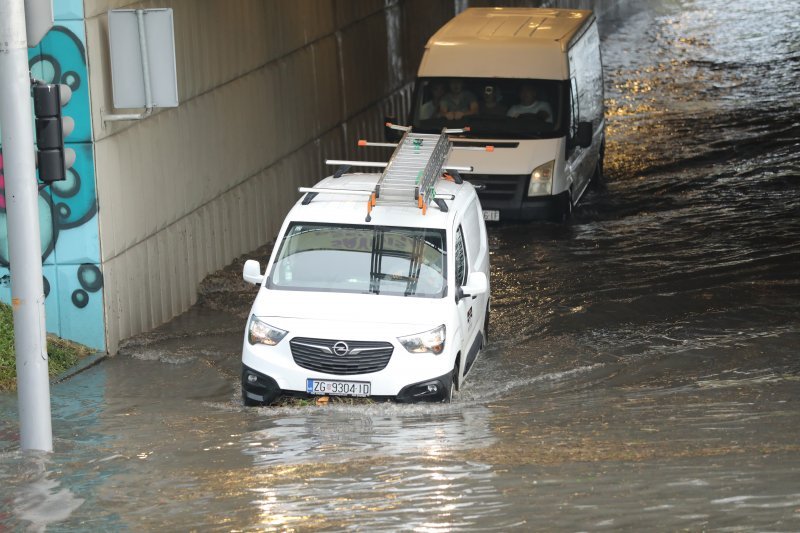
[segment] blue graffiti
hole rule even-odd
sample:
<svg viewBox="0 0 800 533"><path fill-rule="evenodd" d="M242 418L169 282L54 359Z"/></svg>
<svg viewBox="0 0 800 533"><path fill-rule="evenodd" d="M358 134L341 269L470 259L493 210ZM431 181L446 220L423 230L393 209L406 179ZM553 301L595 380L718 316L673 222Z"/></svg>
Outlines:
<svg viewBox="0 0 800 533"><path fill-rule="evenodd" d="M75 228L82 225L91 219L97 211L96 195L95 191L91 147L80 143L91 143L91 138L89 98L85 48L79 38L65 26L55 26L47 35L41 45L41 51L29 59L32 76L48 83L64 83L72 89L72 97L64 109L64 114L72 116L75 121L75 128L67 139L68 145L76 151L76 162L68 172L66 180L55 183L50 187L54 209L53 218L59 229Z"/></svg>
<svg viewBox="0 0 800 533"><path fill-rule="evenodd" d="M89 120L89 100L85 49L79 38L66 27L56 25L47 35L29 62L32 74L36 78L49 83L64 83L72 88L73 94L63 111L75 120L75 128L68 138L68 145L76 151L76 162L68 172L66 180L54 183L51 187L40 192L39 207L43 262L54 251L60 230L79 227L93 218L97 211L91 144L91 136ZM0 239L0 265L8 266L8 251L6 238ZM7 226L4 198L0 203L0 234L5 235ZM5 194L2 172L2 158L0 155L0 193ZM58 53L52 53L46 53L51 50Z"/></svg>
<svg viewBox="0 0 800 533"><path fill-rule="evenodd" d="M46 297L48 330L97 348L105 347L102 302L103 275L99 265L99 239L97 223L97 200L95 182L87 60L83 34L84 28L82 17L75 13L66 20L60 20L48 33L39 46L29 51L29 63L32 77L44 82L65 84L72 89L72 96L62 112L74 119L75 126L65 143L76 152L76 161L67 174L67 179L42 189L39 194L39 211L44 269L43 283ZM2 156L0 150L0 276L0 292L5 300L9 299L8 288L13 276L8 270L7 223ZM69 9L83 8L81 2L70 0ZM62 10L66 5L63 0L56 0Z"/></svg>
<svg viewBox="0 0 800 533"><path fill-rule="evenodd" d="M72 98L64 108L64 113L72 116L75 120L75 129L68 138L68 142L91 142L90 108L85 48L78 36L65 26L56 25L50 30L38 48L32 51L29 60L32 77L48 83L59 83L67 85L72 89Z"/></svg>

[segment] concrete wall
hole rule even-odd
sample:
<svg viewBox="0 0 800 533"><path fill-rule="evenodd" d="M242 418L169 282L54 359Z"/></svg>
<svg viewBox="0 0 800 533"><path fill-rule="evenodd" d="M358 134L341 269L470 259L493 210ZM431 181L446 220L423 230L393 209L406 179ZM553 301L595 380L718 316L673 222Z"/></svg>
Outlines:
<svg viewBox="0 0 800 533"><path fill-rule="evenodd" d="M275 236L287 208L298 198L296 187L313 183L325 175L324 158L356 157L355 141L361 137L382 138L382 117L393 112L408 113L411 81L427 37L454 14L454 2L359 0L166 0L134 3L122 0L84 0L103 272L108 351L115 352L121 339L156 326L188 308L195 301L198 282L239 255L263 244ZM107 8L170 7L174 10L180 105L136 123L103 123L102 115L113 111L109 66L106 12Z"/></svg>
<svg viewBox="0 0 800 533"><path fill-rule="evenodd" d="M78 155L67 180L40 191L40 220L48 331L114 354L120 340L163 323L188 308L196 300L199 281L234 258L267 242L274 236L287 209L297 199L296 186L311 184L331 171L322 165L325 158L383 158L384 149L356 150L358 138L381 139L383 116L407 117L413 78L427 38L443 23L468 6L535 6L593 8L600 16L631 0L259 0L53 0L56 23L40 45L30 50L31 73L40 80L70 84L75 95L64 111L76 121L75 131L66 140ZM109 8L171 7L174 11L180 108L161 111L141 122L103 124L103 113L120 112L112 108L106 13ZM0 146L0 300L9 302L12 275L8 267L1 150Z"/></svg>

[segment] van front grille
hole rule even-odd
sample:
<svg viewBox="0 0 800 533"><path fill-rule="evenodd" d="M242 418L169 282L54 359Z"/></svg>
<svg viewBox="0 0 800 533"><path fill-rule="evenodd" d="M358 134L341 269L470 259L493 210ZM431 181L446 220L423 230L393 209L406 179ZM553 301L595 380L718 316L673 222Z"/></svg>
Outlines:
<svg viewBox="0 0 800 533"><path fill-rule="evenodd" d="M377 372L384 369L387 365L393 352L393 344L386 342L357 341L305 338L294 338L289 342L293 358L296 364L305 369L336 375L351 375ZM347 350L345 354L340 355L345 346Z"/></svg>

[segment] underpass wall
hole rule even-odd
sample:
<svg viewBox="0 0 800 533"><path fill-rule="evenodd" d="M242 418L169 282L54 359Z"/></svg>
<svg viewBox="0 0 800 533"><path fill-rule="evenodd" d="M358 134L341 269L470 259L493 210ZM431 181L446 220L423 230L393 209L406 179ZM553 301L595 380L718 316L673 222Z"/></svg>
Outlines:
<svg viewBox="0 0 800 533"><path fill-rule="evenodd" d="M354 151L358 137L382 138L382 115L398 111L405 115L410 102L410 83L427 37L454 14L452 2L431 6L423 0L393 1L306 0L263 2L248 0L169 0L157 2L85 0L86 24L104 288L107 348L116 353L120 340L159 325L187 309L196 299L198 282L239 255L273 239L285 213L298 196L297 186L311 185L325 175L324 158L367 157ZM125 112L112 107L106 11L111 8L141 8L170 7L174 12L180 107L160 110L139 122L102 122L103 114Z"/></svg>
<svg viewBox="0 0 800 533"><path fill-rule="evenodd" d="M273 239L287 210L298 197L297 187L310 185L331 172L322 165L326 158L386 158L381 149L356 150L357 138L382 139L384 116L407 117L411 98L411 84L428 37L469 3L464 1L394 0L167 0L139 2L124 0L84 0L96 172L107 347L114 354L122 339L153 328L184 311L197 300L197 286L205 276L229 263L232 259ZM180 107L160 110L141 122L103 122L102 115L129 111L113 109L106 13L108 9L166 7L173 8ZM555 7L591 7L592 1L569 2L475 2L471 5L547 5Z"/></svg>

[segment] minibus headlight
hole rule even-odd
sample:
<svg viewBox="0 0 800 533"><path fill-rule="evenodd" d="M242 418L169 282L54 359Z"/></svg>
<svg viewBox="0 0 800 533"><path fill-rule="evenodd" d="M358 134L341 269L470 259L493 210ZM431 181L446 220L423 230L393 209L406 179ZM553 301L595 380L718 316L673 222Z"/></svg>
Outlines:
<svg viewBox="0 0 800 533"><path fill-rule="evenodd" d="M550 195L552 191L552 182L555 160L552 160L542 165L541 165L534 170L531 175L528 191L528 196L533 196Z"/></svg>
<svg viewBox="0 0 800 533"><path fill-rule="evenodd" d="M251 345L262 344L270 346L276 346L288 333L288 332L272 326L264 322L254 315L252 315L248 329L248 341Z"/></svg>
<svg viewBox="0 0 800 533"><path fill-rule="evenodd" d="M441 354L444 350L446 335L446 326L443 324L433 329L425 332L398 338L398 340L410 353L432 353L436 355Z"/></svg>

